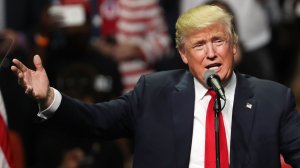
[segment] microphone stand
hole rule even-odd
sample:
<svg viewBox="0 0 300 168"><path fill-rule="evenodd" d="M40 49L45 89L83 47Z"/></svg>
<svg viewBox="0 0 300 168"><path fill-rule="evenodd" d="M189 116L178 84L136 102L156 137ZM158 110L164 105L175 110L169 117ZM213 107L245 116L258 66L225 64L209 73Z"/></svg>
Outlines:
<svg viewBox="0 0 300 168"><path fill-rule="evenodd" d="M218 93L216 93L216 98L214 103L215 119L215 137L216 153L216 168L220 168L220 149L219 132L219 111L220 113L222 109L221 108L221 102L220 97Z"/></svg>

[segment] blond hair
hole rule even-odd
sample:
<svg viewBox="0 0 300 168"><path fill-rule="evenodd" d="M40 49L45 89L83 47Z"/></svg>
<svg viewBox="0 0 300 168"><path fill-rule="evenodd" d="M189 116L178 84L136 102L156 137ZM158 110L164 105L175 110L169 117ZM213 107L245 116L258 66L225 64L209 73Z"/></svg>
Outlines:
<svg viewBox="0 0 300 168"><path fill-rule="evenodd" d="M232 22L233 16L232 16L227 12L223 9L217 6L213 5L201 5L190 9L179 17L176 23L176 48L179 48L178 49L182 47L184 43L184 38L189 35L189 34L207 27L217 23L220 23L224 25L228 32L233 43L237 44L238 40L237 35L235 32Z"/></svg>

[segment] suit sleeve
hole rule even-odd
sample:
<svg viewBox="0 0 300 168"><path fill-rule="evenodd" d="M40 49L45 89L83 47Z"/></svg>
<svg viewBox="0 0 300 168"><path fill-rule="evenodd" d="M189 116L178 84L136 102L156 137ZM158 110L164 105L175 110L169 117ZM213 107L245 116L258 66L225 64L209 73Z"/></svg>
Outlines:
<svg viewBox="0 0 300 168"><path fill-rule="evenodd" d="M300 167L300 117L299 112L296 111L296 107L294 95L292 93L290 89L289 89L286 95L284 111L281 121L280 138L280 144L281 152L283 155L286 162L290 164L294 167Z"/></svg>
<svg viewBox="0 0 300 168"><path fill-rule="evenodd" d="M134 128L136 115L140 111L141 105L142 91L144 86L143 77L138 83L133 91L126 94L117 99L106 102L103 102L95 104L86 104L65 95L62 96L61 104L51 119L47 120L44 124L53 128L80 136L90 136L100 138L109 139L113 139L121 137L132 137L134 133Z"/></svg>

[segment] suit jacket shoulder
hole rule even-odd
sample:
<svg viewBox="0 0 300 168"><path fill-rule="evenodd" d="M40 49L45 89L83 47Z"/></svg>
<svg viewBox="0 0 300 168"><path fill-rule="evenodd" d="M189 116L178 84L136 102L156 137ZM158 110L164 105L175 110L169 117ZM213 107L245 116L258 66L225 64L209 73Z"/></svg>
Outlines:
<svg viewBox="0 0 300 168"><path fill-rule="evenodd" d="M189 71L182 69L177 69L179 70L174 70L162 71L145 75L145 80L147 80L147 82L151 82L151 84L155 84L162 85L169 83L176 83L180 81L185 75L189 74L191 75Z"/></svg>
<svg viewBox="0 0 300 168"><path fill-rule="evenodd" d="M270 80L262 79L248 75L244 74L241 74L237 73L237 90L241 88L242 87L238 87L241 85L244 87L246 87L252 92L253 96L260 97L268 96L270 99L277 98L275 97L284 94L291 93L291 89L284 85Z"/></svg>
<svg viewBox="0 0 300 168"><path fill-rule="evenodd" d="M267 80L261 79L246 75L237 73L237 82L234 101L232 121L231 144L231 167L280 167L280 161L279 157L281 153L287 162L294 166L299 166L300 160L298 159L300 155L300 129L299 125L300 121L299 115L295 109L295 101L291 89L279 83Z"/></svg>

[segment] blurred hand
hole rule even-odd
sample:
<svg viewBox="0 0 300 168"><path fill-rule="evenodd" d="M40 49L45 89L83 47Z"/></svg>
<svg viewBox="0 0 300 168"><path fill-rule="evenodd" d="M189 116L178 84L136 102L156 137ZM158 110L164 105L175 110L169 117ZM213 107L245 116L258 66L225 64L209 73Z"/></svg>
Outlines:
<svg viewBox="0 0 300 168"><path fill-rule="evenodd" d="M60 166L58 167L61 168L78 168L80 164L84 159L85 155L82 149L78 148L73 148L75 149L72 149L68 151L64 154L62 162Z"/></svg>
<svg viewBox="0 0 300 168"><path fill-rule="evenodd" d="M101 39L97 39L99 40L95 40L92 45L99 51L104 54L111 57L118 62L127 61L131 60L139 56L140 52L139 48L136 46L129 44L125 43L117 44L111 44Z"/></svg>
<svg viewBox="0 0 300 168"><path fill-rule="evenodd" d="M113 48L114 50L114 45L107 43L105 40L101 39L97 39L92 42L92 46L102 54L106 55L107 56L112 56Z"/></svg>
<svg viewBox="0 0 300 168"><path fill-rule="evenodd" d="M42 62L40 56L36 55L35 55L33 59L34 67L35 65L36 70L33 70L26 67L23 63L16 59L13 59L13 64L14 64L11 68L12 71L17 75L18 79L18 83L25 89L25 93L30 96L32 97L40 103L42 109L44 109L50 106L54 99L54 93L53 89L51 89L49 85L49 81L45 70L42 64Z"/></svg>
<svg viewBox="0 0 300 168"><path fill-rule="evenodd" d="M132 60L133 59L137 57L140 53L140 51L138 47L130 44L125 43L121 43L121 44L116 45L113 51L113 56L115 60L119 62Z"/></svg>

